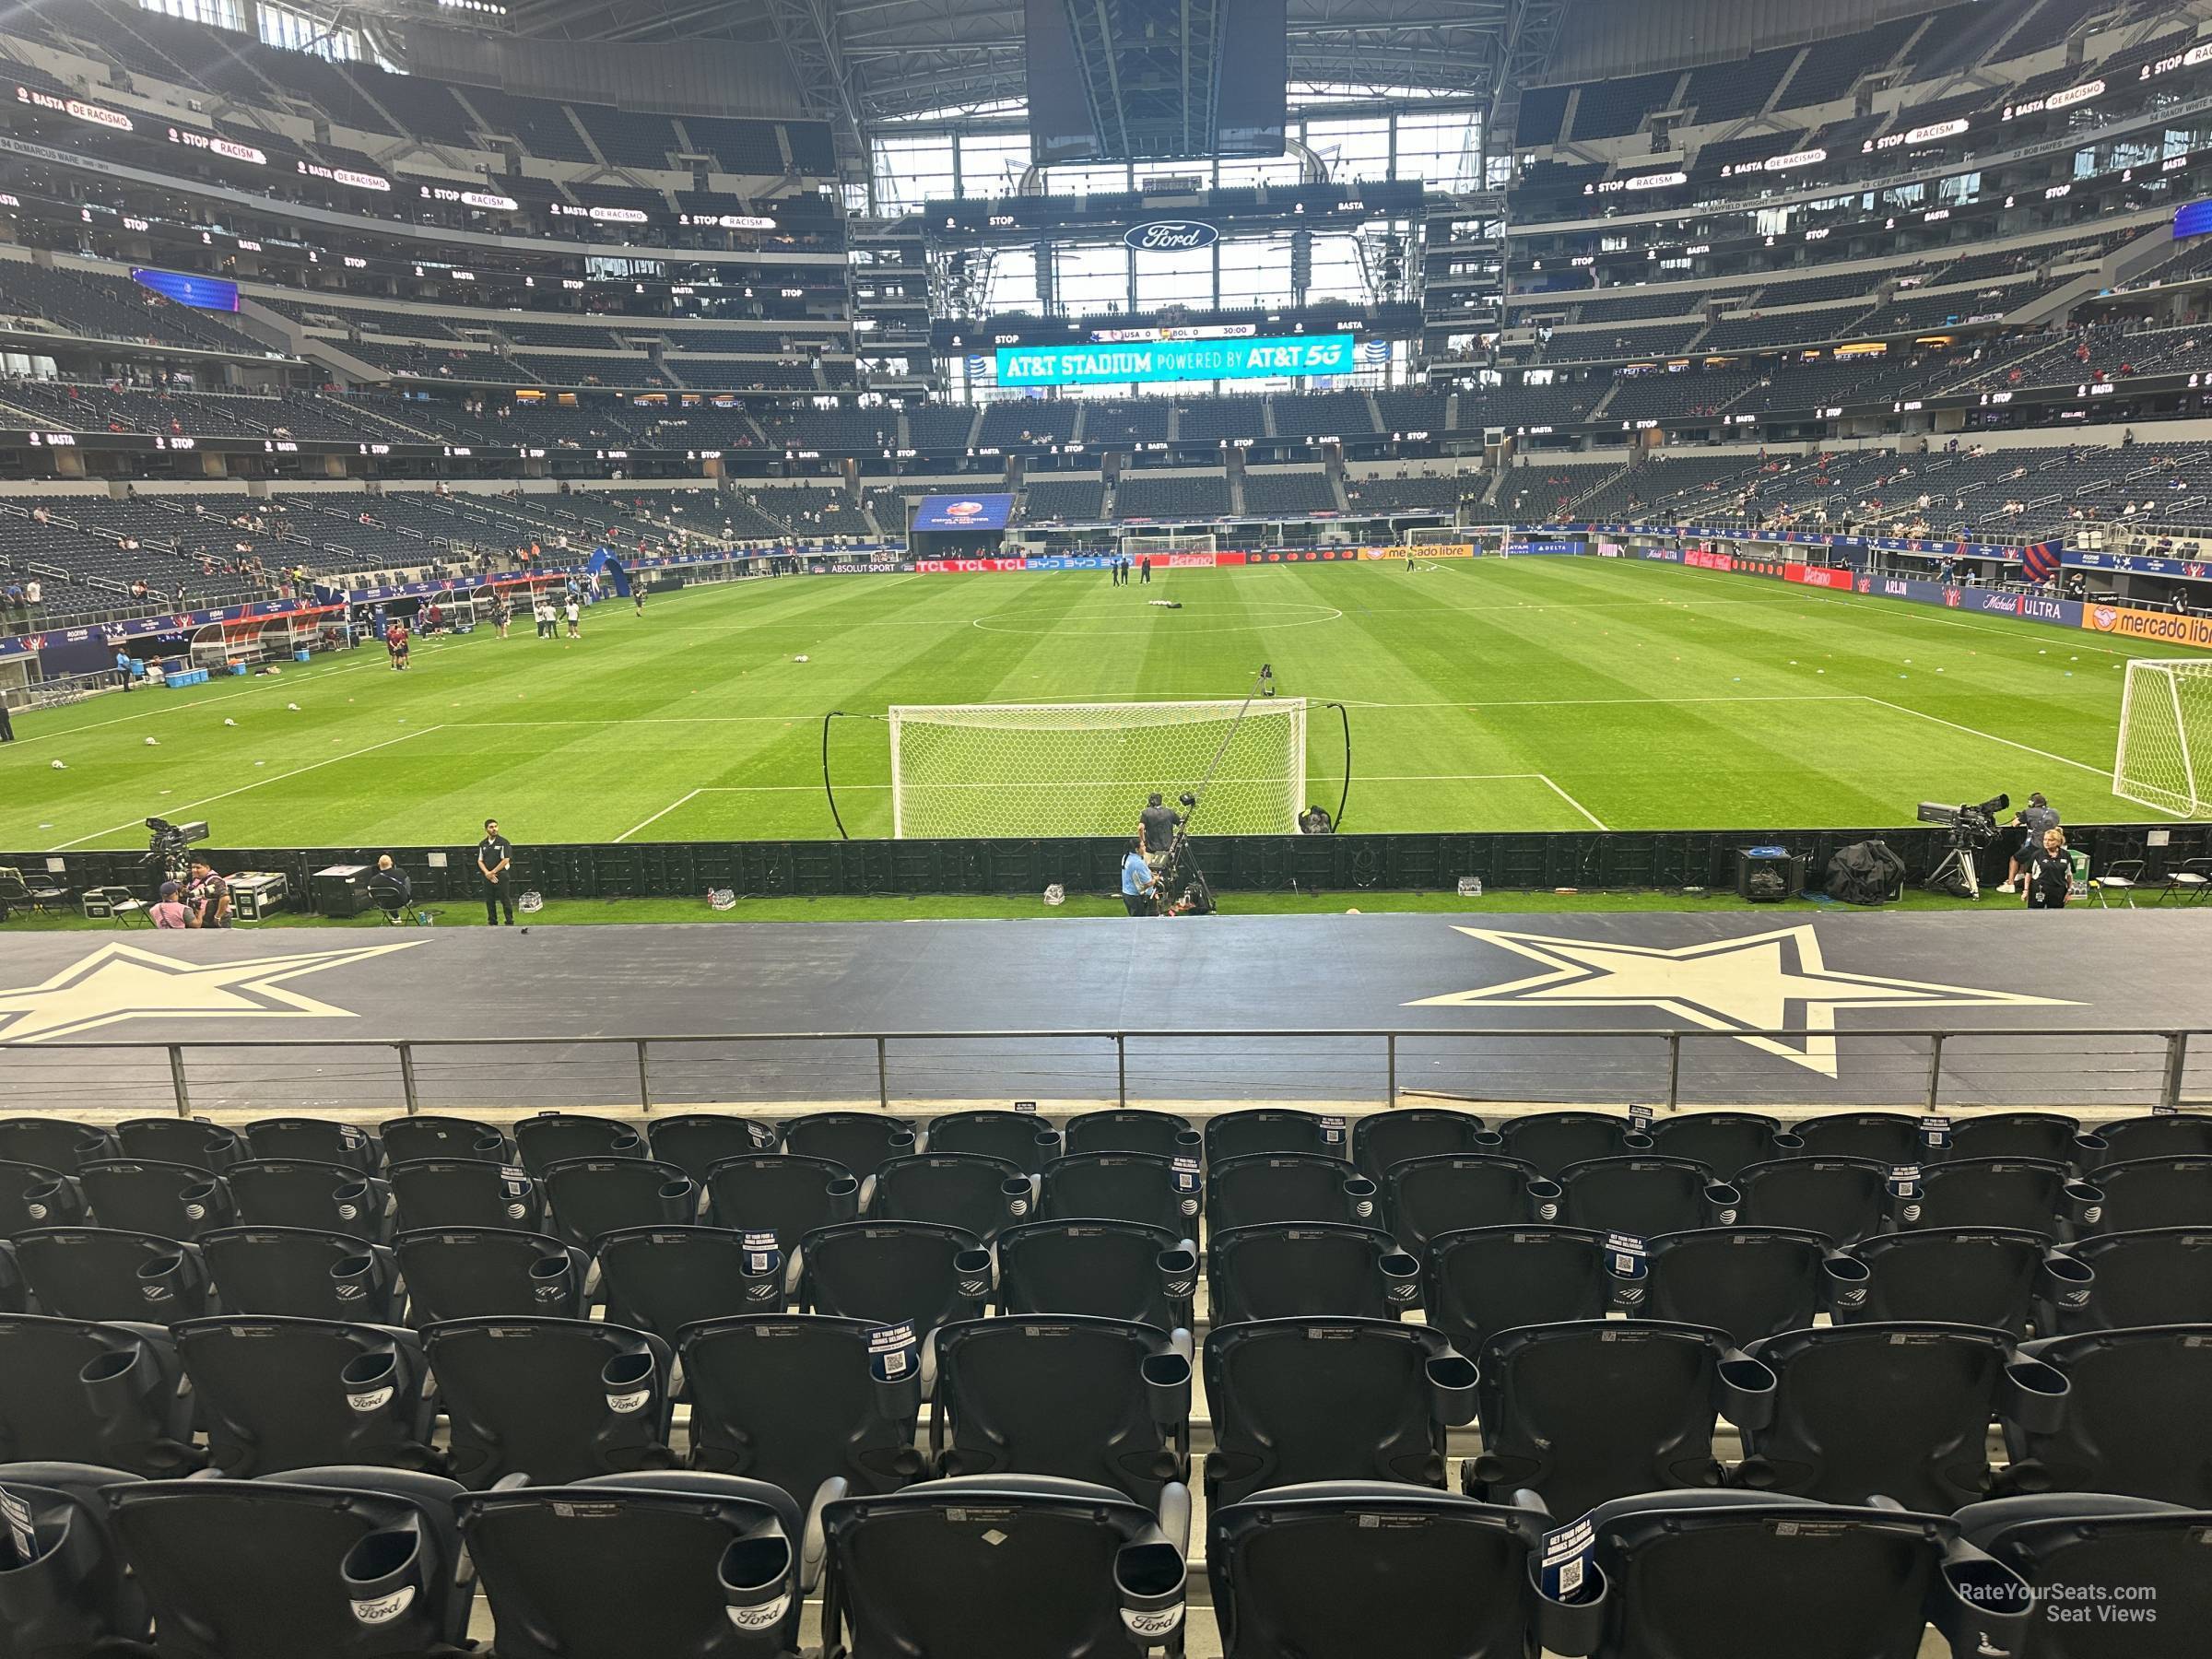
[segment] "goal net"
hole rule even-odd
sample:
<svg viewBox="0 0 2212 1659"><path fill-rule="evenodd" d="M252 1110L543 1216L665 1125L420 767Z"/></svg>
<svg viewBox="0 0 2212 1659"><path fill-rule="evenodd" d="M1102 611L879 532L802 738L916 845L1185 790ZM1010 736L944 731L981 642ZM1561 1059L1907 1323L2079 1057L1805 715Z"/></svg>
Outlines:
<svg viewBox="0 0 2212 1659"><path fill-rule="evenodd" d="M1186 552L1214 552L1218 550L1218 536L1213 534L1131 534L1123 535L1122 551L1133 557Z"/></svg>
<svg viewBox="0 0 2212 1659"><path fill-rule="evenodd" d="M894 836L913 839L1133 834L1138 810L1152 791L1168 802L1210 777L1193 827L1203 834L1291 833L1304 803L1306 702L1282 698L1242 702L1206 701L1008 705L894 706L889 710Z"/></svg>
<svg viewBox="0 0 2212 1659"><path fill-rule="evenodd" d="M2188 817L2212 815L2212 660L2136 660L2128 664L2112 787L2117 797Z"/></svg>
<svg viewBox="0 0 2212 1659"><path fill-rule="evenodd" d="M1478 543L1475 528L1462 525L1408 526L1404 532L1405 543L1407 547L1475 546Z"/></svg>

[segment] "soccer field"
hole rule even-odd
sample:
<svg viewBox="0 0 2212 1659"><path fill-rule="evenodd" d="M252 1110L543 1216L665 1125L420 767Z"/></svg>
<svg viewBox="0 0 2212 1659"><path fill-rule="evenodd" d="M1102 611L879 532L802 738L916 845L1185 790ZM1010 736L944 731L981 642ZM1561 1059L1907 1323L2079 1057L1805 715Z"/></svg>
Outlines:
<svg viewBox="0 0 2212 1659"><path fill-rule="evenodd" d="M653 602L641 618L618 601L588 612L581 641L540 641L529 629L417 645L408 673L390 673L379 649L324 658L273 678L226 679L182 692L146 690L18 718L18 743L0 747L0 850L143 847L145 817L207 818L218 846L392 846L471 842L489 815L518 842L833 837L820 780L820 718L828 709L880 714L890 703L1241 699L1266 660L1286 694L1350 704L1354 755L1347 831L1876 826L1911 823L1916 803L2044 790L2072 822L2136 821L2159 816L2109 793L2125 662L2133 653L2102 636L1678 567L1570 559L1489 560L1164 571L1149 587L1111 588L1103 571L784 579L703 588ZM833 738L839 806L853 837L890 833L888 732L877 722L838 721ZM1335 716L1316 711L1308 729L1308 795L1335 809L1343 768Z"/></svg>

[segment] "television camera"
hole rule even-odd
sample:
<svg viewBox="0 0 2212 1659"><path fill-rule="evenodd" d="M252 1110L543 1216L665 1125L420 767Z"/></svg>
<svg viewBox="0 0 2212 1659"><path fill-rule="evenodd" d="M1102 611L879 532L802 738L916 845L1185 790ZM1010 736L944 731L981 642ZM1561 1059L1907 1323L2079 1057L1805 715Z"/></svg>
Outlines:
<svg viewBox="0 0 2212 1659"><path fill-rule="evenodd" d="M182 882L189 875L189 850L192 846L208 841L211 833L208 824L203 820L175 824L158 817L150 817L144 821L149 832L149 848L144 862L160 865L163 879Z"/></svg>
<svg viewBox="0 0 2212 1659"><path fill-rule="evenodd" d="M1924 800L1917 808L1917 821L1946 827L1948 852L1929 877L1926 885L1932 890L1951 892L1978 900L1982 891L1972 855L1994 842L1999 833L1996 815L2009 808L2009 796L2003 793L1982 803L1953 806Z"/></svg>

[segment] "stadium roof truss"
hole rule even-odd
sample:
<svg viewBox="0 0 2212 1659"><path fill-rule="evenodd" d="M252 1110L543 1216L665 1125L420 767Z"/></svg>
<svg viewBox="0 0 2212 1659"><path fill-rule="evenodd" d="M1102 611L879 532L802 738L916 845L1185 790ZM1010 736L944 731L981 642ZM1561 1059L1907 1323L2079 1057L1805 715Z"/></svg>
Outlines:
<svg viewBox="0 0 2212 1659"><path fill-rule="evenodd" d="M809 106L850 135L874 121L1021 99L1025 93L1021 0L513 0L508 21L522 33L586 41L662 41L709 39L781 44ZM1288 0L1290 80L1510 97L1540 76L1571 0ZM1117 58L1095 33L1083 53L1094 100L1103 96L1134 119L1142 119L1140 101L1118 95L1112 83ZM1169 0L1184 21L1183 34L1210 53L1218 37L1220 0ZM1064 0L1078 18L1120 9L1099 0Z"/></svg>

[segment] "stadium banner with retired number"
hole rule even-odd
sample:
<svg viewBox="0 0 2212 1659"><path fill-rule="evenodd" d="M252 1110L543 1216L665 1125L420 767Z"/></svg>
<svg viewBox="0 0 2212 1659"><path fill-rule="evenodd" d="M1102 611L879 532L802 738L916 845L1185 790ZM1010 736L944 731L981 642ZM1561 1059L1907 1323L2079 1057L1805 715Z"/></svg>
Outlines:
<svg viewBox="0 0 2212 1659"><path fill-rule="evenodd" d="M2081 626L2096 631L2123 637L2212 651L2212 618L2146 610L2129 606L2090 603L2082 605Z"/></svg>

